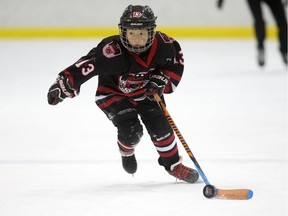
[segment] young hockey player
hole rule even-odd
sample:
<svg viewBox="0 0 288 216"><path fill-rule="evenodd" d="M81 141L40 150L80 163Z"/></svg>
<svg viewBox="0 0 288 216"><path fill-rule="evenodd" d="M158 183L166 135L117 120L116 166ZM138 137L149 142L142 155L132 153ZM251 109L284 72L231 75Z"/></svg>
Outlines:
<svg viewBox="0 0 288 216"><path fill-rule="evenodd" d="M117 142L122 159L122 164L125 171L130 174L134 174L137 169L137 162L135 156L135 147L139 142L143 134L143 130L139 117L146 128L156 149L160 156L158 160L159 164L164 167L167 172L178 179L183 180L189 183L193 183L197 181L199 176L197 171L183 165L179 156L176 140L172 129L167 119L158 105L153 99L153 95L156 91L163 99L163 93L172 93L180 82L184 68L182 51L178 42L163 33L155 31L156 25L156 17L149 6L129 5L124 11L120 19L119 28L119 35L111 36L104 39L85 56L81 57L77 62L60 72L55 82L50 88L48 94L48 104L55 105L67 98L72 98L79 94L81 85L94 76L98 76L98 87L96 93L96 105L101 109L117 128L118 141Z"/></svg>

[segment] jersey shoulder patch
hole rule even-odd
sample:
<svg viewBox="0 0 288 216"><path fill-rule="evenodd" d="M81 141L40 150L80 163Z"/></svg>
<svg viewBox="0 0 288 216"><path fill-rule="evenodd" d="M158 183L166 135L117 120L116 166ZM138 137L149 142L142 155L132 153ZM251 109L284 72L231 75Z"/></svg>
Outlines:
<svg viewBox="0 0 288 216"><path fill-rule="evenodd" d="M105 56L107 58L112 58L117 56L122 55L122 51L120 45L117 43L113 41L108 42L107 44L103 46L102 51L103 56Z"/></svg>

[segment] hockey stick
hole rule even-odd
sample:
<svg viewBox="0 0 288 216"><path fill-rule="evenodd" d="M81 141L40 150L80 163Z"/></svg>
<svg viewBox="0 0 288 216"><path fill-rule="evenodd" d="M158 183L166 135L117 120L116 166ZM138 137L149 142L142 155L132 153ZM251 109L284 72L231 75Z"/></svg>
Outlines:
<svg viewBox="0 0 288 216"><path fill-rule="evenodd" d="M153 93L155 94L153 95L155 100L162 109L164 114L167 118L170 124L180 141L190 158L193 162L198 172L205 184L206 185L203 190L203 193L206 198L214 198L225 199L244 200L251 199L253 196L253 191L249 189L219 189L212 185L210 183L199 164L189 147L187 143L176 125L168 111L164 103L160 97L157 93Z"/></svg>

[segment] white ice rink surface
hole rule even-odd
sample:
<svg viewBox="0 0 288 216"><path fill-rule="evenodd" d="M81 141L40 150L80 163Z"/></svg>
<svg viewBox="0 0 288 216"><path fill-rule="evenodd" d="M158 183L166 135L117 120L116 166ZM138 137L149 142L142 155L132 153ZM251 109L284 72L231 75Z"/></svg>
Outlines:
<svg viewBox="0 0 288 216"><path fill-rule="evenodd" d="M145 216L149 215L184 216L212 215L221 216L287 216L287 71L279 56L277 41L267 41L267 63L264 69L258 68L255 60L256 52L254 40L180 40L184 54L186 67L182 82L175 93L166 97L168 109L210 182L220 188L226 189L237 188L251 188L254 192L254 197L247 201L209 200L202 195L203 181L191 185L178 181L166 173L157 163L158 155L146 133L137 147L138 170L134 177L125 173L122 167L116 143L116 130L94 103L94 95L98 78L93 78L82 86L80 95L76 98L67 100L55 107L49 106L46 99L47 90L54 81L58 72L73 63L97 44L100 40L66 40L0 40L0 123L0 216ZM184 164L194 167L192 162L178 141L180 152L184 159Z"/></svg>

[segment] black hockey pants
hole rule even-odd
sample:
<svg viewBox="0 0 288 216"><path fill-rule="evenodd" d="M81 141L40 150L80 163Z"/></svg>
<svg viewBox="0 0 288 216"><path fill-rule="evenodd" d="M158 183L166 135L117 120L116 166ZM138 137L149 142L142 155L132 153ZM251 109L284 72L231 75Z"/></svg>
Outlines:
<svg viewBox="0 0 288 216"><path fill-rule="evenodd" d="M138 102L132 101L127 98L123 98L123 99L114 103L102 110L113 123L117 127L118 135L118 144L119 148L123 151L129 151L135 148L135 146L139 143L141 138L143 134L143 129L139 117L140 116L141 120L145 126L156 149L159 155L159 164L164 166L166 170L170 170L170 166L175 163L179 161L178 149L175 137L172 128L163 112L156 102L148 99Z"/></svg>

